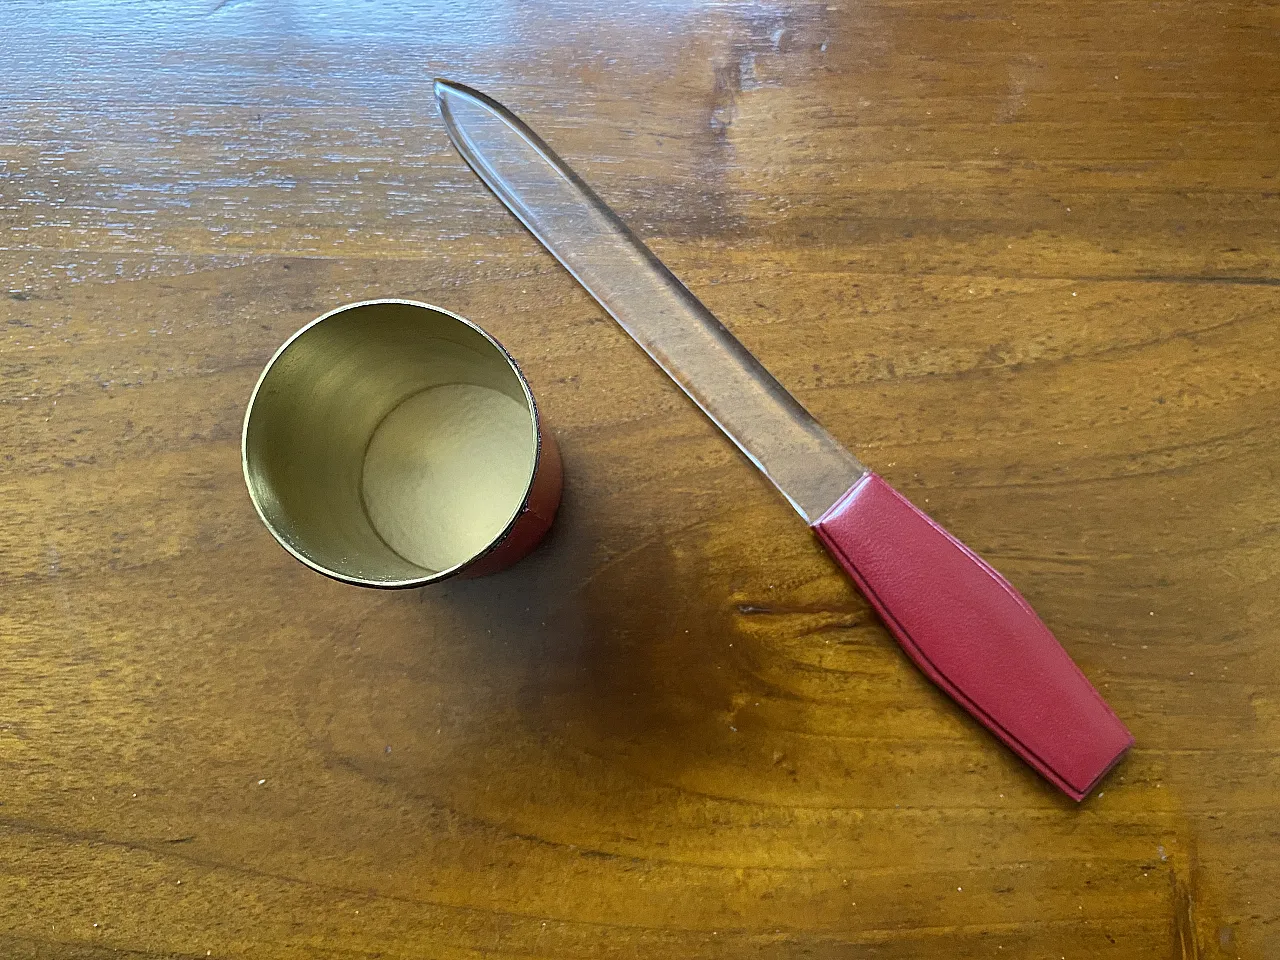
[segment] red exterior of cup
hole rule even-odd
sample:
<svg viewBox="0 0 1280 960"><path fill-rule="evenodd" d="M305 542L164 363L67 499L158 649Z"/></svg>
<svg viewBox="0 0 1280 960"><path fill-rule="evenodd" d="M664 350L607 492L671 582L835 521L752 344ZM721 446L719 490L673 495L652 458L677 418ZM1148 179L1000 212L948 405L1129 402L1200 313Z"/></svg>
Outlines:
<svg viewBox="0 0 1280 960"><path fill-rule="evenodd" d="M535 423L538 433L538 450L534 474L525 500L511 525L488 550L462 568L458 575L465 578L475 578L506 569L534 549L552 526L561 499L563 475L559 447L550 432L546 431L535 405L534 410Z"/></svg>

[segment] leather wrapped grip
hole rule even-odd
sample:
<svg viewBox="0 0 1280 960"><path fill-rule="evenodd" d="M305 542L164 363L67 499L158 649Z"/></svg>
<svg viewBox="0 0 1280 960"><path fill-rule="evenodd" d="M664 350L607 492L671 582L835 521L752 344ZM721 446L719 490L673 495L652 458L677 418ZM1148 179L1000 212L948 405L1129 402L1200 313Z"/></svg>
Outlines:
<svg viewBox="0 0 1280 960"><path fill-rule="evenodd" d="M926 675L1042 775L1077 801L1082 800L1133 743L1132 736L1020 594L998 573L874 473L864 476L812 526L817 535L870 601L905 651Z"/></svg>

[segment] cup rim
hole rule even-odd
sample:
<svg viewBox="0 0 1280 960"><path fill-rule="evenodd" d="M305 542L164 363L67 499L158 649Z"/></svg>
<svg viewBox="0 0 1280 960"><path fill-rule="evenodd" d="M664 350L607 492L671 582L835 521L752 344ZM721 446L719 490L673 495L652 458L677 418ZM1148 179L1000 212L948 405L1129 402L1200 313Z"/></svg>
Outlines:
<svg viewBox="0 0 1280 960"><path fill-rule="evenodd" d="M242 472L250 500L259 519L273 537L289 554L309 568L331 579L347 584L378 589L410 589L441 581L459 575L498 548L511 533L527 509L542 458L543 436L540 412L528 381L511 353L494 337L473 321L445 308L425 302L404 298L374 298L340 305L309 321L287 338L273 354L258 377L248 402L242 424L241 439ZM264 512L255 493L249 470L248 430L260 390L273 367L293 343L308 331L333 316L353 309L384 304L396 304L425 309L448 317L474 330L496 349L514 372L522 388L532 419L535 435L534 468L530 475L520 504L506 527L475 555L443 571L403 580L377 581L349 575L330 569L299 552L281 536Z"/></svg>

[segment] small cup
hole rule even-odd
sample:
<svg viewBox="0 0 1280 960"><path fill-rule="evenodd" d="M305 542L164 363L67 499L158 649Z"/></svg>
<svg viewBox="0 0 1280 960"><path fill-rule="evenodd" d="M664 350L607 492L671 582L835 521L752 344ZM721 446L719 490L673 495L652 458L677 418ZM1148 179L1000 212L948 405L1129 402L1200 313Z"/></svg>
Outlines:
<svg viewBox="0 0 1280 960"><path fill-rule="evenodd" d="M328 312L294 334L266 365L249 402L243 429L242 464L251 499L262 521L285 549L314 570L345 583L382 588L414 588L457 575L478 576L505 568L529 552L549 529L561 498L561 461L552 436L543 430L531 389L513 359L495 339L466 319L432 305L387 298L353 304Z"/></svg>

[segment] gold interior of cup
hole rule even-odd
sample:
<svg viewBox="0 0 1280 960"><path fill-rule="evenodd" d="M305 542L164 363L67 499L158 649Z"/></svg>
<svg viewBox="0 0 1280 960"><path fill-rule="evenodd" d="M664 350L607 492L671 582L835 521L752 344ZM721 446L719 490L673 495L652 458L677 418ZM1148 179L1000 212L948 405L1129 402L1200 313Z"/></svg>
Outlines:
<svg viewBox="0 0 1280 960"><path fill-rule="evenodd" d="M253 503L270 531L297 557L322 572L350 582L382 586L414 585L445 576L493 544L516 516L531 484L537 456L537 428L532 400L513 362L493 340L467 321L428 305L402 301L374 301L341 308L310 324L282 347L263 373L245 418L243 466Z"/></svg>

